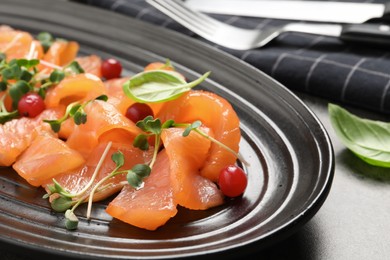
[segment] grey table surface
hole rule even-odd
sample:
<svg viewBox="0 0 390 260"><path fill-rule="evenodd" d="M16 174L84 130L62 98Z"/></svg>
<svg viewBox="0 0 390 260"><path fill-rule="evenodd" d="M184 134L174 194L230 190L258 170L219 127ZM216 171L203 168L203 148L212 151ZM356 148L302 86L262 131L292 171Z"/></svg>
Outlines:
<svg viewBox="0 0 390 260"><path fill-rule="evenodd" d="M311 108L321 121L327 130L333 143L336 160L335 174L331 190L325 202L316 215L300 230L288 238L258 253L255 259L300 259L304 260L327 259L336 260L355 259L366 259L375 260L390 259L390 170L372 167L364 163L344 147L335 134L331 126L327 110L328 101L305 94L297 93L300 98ZM10 251L8 252L0 252L0 259L7 260L21 260L34 259L33 255L25 256L20 252ZM385 120L384 116L361 110L354 109L353 112L365 117L376 119Z"/></svg>

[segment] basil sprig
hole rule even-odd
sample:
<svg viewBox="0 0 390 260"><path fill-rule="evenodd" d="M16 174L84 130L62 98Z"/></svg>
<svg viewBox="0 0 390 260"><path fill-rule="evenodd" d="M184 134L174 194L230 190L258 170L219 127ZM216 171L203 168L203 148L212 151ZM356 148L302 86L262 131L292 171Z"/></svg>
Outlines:
<svg viewBox="0 0 390 260"><path fill-rule="evenodd" d="M368 164L381 167L390 167L390 123L379 121L361 118L334 104L329 104L328 107L329 114L332 125L337 135L347 148Z"/></svg>
<svg viewBox="0 0 390 260"><path fill-rule="evenodd" d="M174 71L162 70L153 70L151 71L145 71L135 75L123 85L123 91L128 97L136 101L150 103L168 101L176 98L202 82L209 76L210 72L206 73L199 78L191 82L187 83L182 76L182 75Z"/></svg>

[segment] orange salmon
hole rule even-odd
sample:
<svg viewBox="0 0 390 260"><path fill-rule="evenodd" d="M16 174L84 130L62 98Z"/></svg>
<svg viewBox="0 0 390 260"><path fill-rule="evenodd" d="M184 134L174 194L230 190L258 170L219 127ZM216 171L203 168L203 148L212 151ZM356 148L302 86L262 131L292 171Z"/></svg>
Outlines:
<svg viewBox="0 0 390 260"><path fill-rule="evenodd" d="M82 165L85 160L78 152L68 147L65 142L59 139L55 136L51 134L41 134L36 137L31 144L16 161L13 165L13 169L30 184L34 186L40 186L46 181L51 179L59 174L76 168Z"/></svg>
<svg viewBox="0 0 390 260"><path fill-rule="evenodd" d="M23 117L19 119L14 119L3 124L0 124L0 166L9 166L16 161L16 159L31 143L37 135L38 133L47 132L51 132L50 126L46 123L43 122L43 119L58 119L62 114L56 109L47 109L35 118L31 118Z"/></svg>
<svg viewBox="0 0 390 260"><path fill-rule="evenodd" d="M199 119L206 127L211 129L216 139L229 147L236 152L238 152L241 135L239 127L239 118L228 101L221 97L213 93L206 91L194 90L184 94L176 100L170 101L165 103L157 117L164 121L171 119L178 123L191 123ZM212 181L217 182L220 170L225 166L236 162L236 156L213 142L209 155L205 164L201 171L201 175L206 177Z"/></svg>

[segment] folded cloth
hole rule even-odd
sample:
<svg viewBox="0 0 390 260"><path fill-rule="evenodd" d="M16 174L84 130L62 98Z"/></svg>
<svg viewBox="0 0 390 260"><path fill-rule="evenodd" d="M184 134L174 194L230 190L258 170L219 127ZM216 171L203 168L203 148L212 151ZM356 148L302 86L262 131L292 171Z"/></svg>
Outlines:
<svg viewBox="0 0 390 260"><path fill-rule="evenodd" d="M180 32L194 38L207 42L211 45L233 55L254 66L272 77L293 91L302 92L325 98L332 102L351 105L386 114L390 113L390 46L385 48L378 48L370 46L346 44L337 38L299 33L285 33L278 37L265 47L244 51L231 50L216 45L196 35L142 0L83 0L84 3L104 8ZM282 20L243 17L214 14L210 15L226 23L241 27L262 29L271 26L281 25L290 21ZM369 2L385 3L387 0Z"/></svg>

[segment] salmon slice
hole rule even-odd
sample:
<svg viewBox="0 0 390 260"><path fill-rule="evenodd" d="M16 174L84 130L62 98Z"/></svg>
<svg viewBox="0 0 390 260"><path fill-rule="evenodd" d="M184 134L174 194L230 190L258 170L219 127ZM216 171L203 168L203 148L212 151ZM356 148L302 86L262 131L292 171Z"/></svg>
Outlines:
<svg viewBox="0 0 390 260"><path fill-rule="evenodd" d="M183 95L177 99L165 103L157 117L164 121L171 119L178 123L191 123L199 119L205 126L211 129L216 139L229 147L236 152L238 152L241 135L239 127L239 119L236 113L228 101L221 97L213 93L199 90L193 90ZM236 156L218 145L213 143L208 157L204 166L201 171L201 175L206 177L214 182L217 182L220 171L223 167L229 164L234 164L236 161Z"/></svg>
<svg viewBox="0 0 390 260"><path fill-rule="evenodd" d="M87 105L84 109L87 115L87 119L86 124L76 125L67 140L67 144L72 148L81 152L86 159L91 152L100 142L109 141L131 145L132 145L134 138L142 132L135 124L123 115L110 103L99 100L95 100Z"/></svg>
<svg viewBox="0 0 390 260"><path fill-rule="evenodd" d="M31 47L30 45L30 50L28 56L25 58L34 59L41 59L43 57L44 53L43 47L41 43L37 40L33 40L32 45Z"/></svg>
<svg viewBox="0 0 390 260"><path fill-rule="evenodd" d="M43 134L37 136L31 144L22 154L13 165L13 169L30 184L34 186L41 186L46 180L50 180L58 174L74 169L82 165L85 161L83 157L76 151L68 147L65 142L59 139L55 136L51 134Z"/></svg>
<svg viewBox="0 0 390 260"><path fill-rule="evenodd" d="M155 230L166 223L171 218L177 214L177 204L175 201L170 181L169 160L167 153L163 151L158 154L156 162L149 177L146 177L143 188L137 190L129 185L126 185L115 199L111 201L106 209L107 213L113 217L137 227L149 230Z"/></svg>
<svg viewBox="0 0 390 260"><path fill-rule="evenodd" d="M55 40L47 51L42 58L43 61L59 66L65 66L67 65L75 59L79 49L79 45L76 41ZM40 63L38 67L39 70L46 69L50 71L54 69L50 66L46 66L44 63Z"/></svg>
<svg viewBox="0 0 390 260"><path fill-rule="evenodd" d="M38 133L51 132L50 126L42 121L44 119L48 119L53 120L57 119L61 116L61 112L56 109L47 109L35 118L31 118L23 117L19 119L14 119L3 124L0 124L0 166L9 166L16 161L16 159L31 143Z"/></svg>
<svg viewBox="0 0 390 260"><path fill-rule="evenodd" d="M89 73L94 75L100 78L102 77L101 72L101 67L102 61L100 57L96 55L88 55L90 56L76 57L75 59L83 69L85 73Z"/></svg>
<svg viewBox="0 0 390 260"><path fill-rule="evenodd" d="M153 62L144 67L144 71L161 70L175 71L175 69L171 66L167 66L167 64L160 62Z"/></svg>
<svg viewBox="0 0 390 260"><path fill-rule="evenodd" d="M30 50L33 39L32 35L26 32L18 30L14 30L13 28L6 26L0 26L0 52L5 53L6 55L7 61L14 59L22 58L26 58Z"/></svg>
<svg viewBox="0 0 390 260"><path fill-rule="evenodd" d="M180 128L170 128L164 130L161 137L166 151L170 160L170 175L171 183L177 203L182 206L190 209L199 210L203 210L223 204L224 200L224 196L215 183L199 174L202 167L208 155L211 144L208 139L193 131L186 137L182 136L184 129ZM204 132L208 132L205 128Z"/></svg>
<svg viewBox="0 0 390 260"><path fill-rule="evenodd" d="M74 194L80 192L89 183L107 145L107 143L100 143L93 151L87 159L85 164L78 168L55 176L56 181L69 192ZM102 166L95 179L92 186L96 185L98 181L99 181L109 174L115 169L116 165L111 159L112 154L120 150L125 156L125 163L120 170L124 170L131 169L135 164L142 163L146 163L150 161L152 155L151 151L143 151L132 146L129 146L118 143L113 143L104 160ZM126 181L126 175L122 174L123 175L118 175L108 180L104 185L109 184L106 189L103 190L94 194L93 201L98 201L106 198L119 191L123 186L123 181ZM53 185L51 180L42 185L46 190L48 185ZM91 188L86 191L88 195L91 190Z"/></svg>
<svg viewBox="0 0 390 260"><path fill-rule="evenodd" d="M143 188L137 189L133 189L130 185L126 185L119 194L108 206L106 210L111 216L132 225L149 230L154 230L163 225L177 213L177 204L192 209L205 209L219 205L224 202L223 194L213 182L199 175L199 168L202 166L210 148L210 141L196 133L192 132L188 137L182 137L183 129L177 128L170 128L163 131L162 138L165 148L159 153L155 164L152 169L150 176L145 179Z"/></svg>
<svg viewBox="0 0 390 260"><path fill-rule="evenodd" d="M95 98L101 95L106 94L106 91L103 82L97 77L91 74L79 74L77 75L69 76L62 80L56 87L49 89L46 95L45 100L46 107L50 108L55 107L62 105L66 106L73 102L78 101L82 102L90 100Z"/></svg>
<svg viewBox="0 0 390 260"><path fill-rule="evenodd" d="M123 91L122 85L131 78L127 77L123 77L125 78L116 78L105 81L104 84L105 87L109 98L108 102L113 104L123 115L126 113L127 108L135 102L135 101L127 97Z"/></svg>

